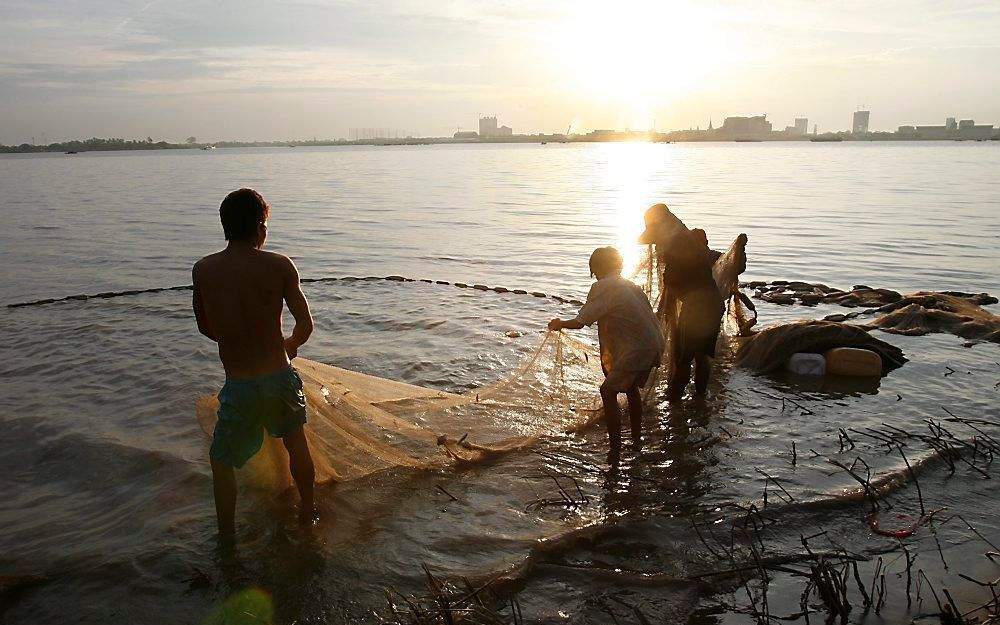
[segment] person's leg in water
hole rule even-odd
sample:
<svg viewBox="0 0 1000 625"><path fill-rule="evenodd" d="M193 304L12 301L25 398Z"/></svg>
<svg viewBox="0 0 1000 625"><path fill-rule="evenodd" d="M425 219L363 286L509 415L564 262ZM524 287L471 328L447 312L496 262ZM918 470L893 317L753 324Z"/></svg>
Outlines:
<svg viewBox="0 0 1000 625"><path fill-rule="evenodd" d="M617 399L617 391L613 390L606 380L600 387L600 392L604 410L605 420L608 432L610 449L608 454L613 460L617 460L620 455L621 441L621 411Z"/></svg>
<svg viewBox="0 0 1000 625"><path fill-rule="evenodd" d="M696 395L704 397L707 393L707 389L711 374L712 360L707 354L700 354L695 357L694 378Z"/></svg>
<svg viewBox="0 0 1000 625"><path fill-rule="evenodd" d="M641 447L642 421L642 399L639 387L634 385L626 393L628 404L633 447L637 450Z"/></svg>
<svg viewBox="0 0 1000 625"><path fill-rule="evenodd" d="M237 487L234 467L211 460L211 465L213 476L213 487L219 534L222 541L231 541L235 534L235 511L237 492Z"/></svg>
<svg viewBox="0 0 1000 625"><path fill-rule="evenodd" d="M314 493L315 471L303 426L282 438L283 442L289 456L289 466L292 477L296 484L301 499L299 517L300 523L307 524L314 520L316 512L314 504Z"/></svg>
<svg viewBox="0 0 1000 625"><path fill-rule="evenodd" d="M680 401L683 396L684 391L690 379L691 371L691 366L694 356L689 354L682 354L674 361L670 378L668 389L668 400L672 402Z"/></svg>

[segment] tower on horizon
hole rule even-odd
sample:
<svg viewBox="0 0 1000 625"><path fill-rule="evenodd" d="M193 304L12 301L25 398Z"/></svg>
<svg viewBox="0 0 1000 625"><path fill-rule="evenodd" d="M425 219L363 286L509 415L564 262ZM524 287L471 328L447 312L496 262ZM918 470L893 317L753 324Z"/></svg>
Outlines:
<svg viewBox="0 0 1000 625"><path fill-rule="evenodd" d="M870 116L870 110L859 110L854 112L853 116L852 133L855 134L864 134L868 133Z"/></svg>
<svg viewBox="0 0 1000 625"><path fill-rule="evenodd" d="M479 135L482 137L493 137L498 135L498 122L497 117L494 115L487 117L480 117L479 122Z"/></svg>

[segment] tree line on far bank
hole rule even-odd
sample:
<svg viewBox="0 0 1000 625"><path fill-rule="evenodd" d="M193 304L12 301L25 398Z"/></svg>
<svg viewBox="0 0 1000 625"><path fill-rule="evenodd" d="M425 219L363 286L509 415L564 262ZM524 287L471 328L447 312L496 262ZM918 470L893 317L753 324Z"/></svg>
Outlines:
<svg viewBox="0 0 1000 625"><path fill-rule="evenodd" d="M194 143L186 144L174 144L163 141L154 142L149 136L146 140L112 138L108 139L94 138L53 143L45 145L39 145L24 143L14 146L8 146L0 144L0 153L67 152L134 150L169 149L201 147Z"/></svg>
<svg viewBox="0 0 1000 625"><path fill-rule="evenodd" d="M93 151L154 150L165 149L196 149L214 147L224 148L243 147L280 147L348 145L353 144L371 144L373 141L360 141L350 142L344 139L330 140L319 140L315 139L295 141L222 141L206 143L199 143L196 137L192 136L186 139L184 143L172 143L164 141L154 141L150 136L145 139L93 138L40 145L24 143L10 146L0 144L0 153L80 152ZM425 140L398 140L397 144L423 142Z"/></svg>

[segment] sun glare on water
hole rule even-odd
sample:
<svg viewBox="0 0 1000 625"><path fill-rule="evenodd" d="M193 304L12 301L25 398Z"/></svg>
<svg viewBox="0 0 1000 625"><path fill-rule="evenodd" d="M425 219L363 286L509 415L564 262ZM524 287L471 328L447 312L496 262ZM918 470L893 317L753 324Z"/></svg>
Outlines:
<svg viewBox="0 0 1000 625"><path fill-rule="evenodd" d="M735 53L735 45L717 26L712 16L699 9L697 4L665 0L648 2L580 2L549 32L546 45L559 81L594 104L615 106L621 111L623 125L635 130L644 130L652 127L658 113L671 102L695 91L728 63Z"/></svg>
<svg viewBox="0 0 1000 625"><path fill-rule="evenodd" d="M623 258L623 276L631 275L643 257L646 247L638 244L638 238L644 228L643 215L649 206L659 201L665 186L670 186L670 181L654 177L655 172L661 169L663 159L674 157L669 146L643 142L607 143L601 146L607 159L601 186L617 190L613 210L606 215L615 237L613 244L621 253Z"/></svg>

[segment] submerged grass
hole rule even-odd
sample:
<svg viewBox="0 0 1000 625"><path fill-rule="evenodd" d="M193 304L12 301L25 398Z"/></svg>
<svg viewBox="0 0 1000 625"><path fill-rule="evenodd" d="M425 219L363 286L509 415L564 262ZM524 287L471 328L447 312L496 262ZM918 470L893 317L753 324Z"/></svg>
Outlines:
<svg viewBox="0 0 1000 625"><path fill-rule="evenodd" d="M421 597L407 596L393 589L387 589L386 596L389 613L383 617L381 622L390 625L520 625L524 621L515 595L502 597L492 590L493 580L474 588L467 578L462 578L462 588L433 574L425 563L422 567L428 592Z"/></svg>

